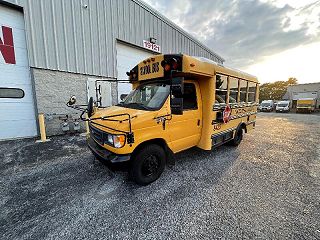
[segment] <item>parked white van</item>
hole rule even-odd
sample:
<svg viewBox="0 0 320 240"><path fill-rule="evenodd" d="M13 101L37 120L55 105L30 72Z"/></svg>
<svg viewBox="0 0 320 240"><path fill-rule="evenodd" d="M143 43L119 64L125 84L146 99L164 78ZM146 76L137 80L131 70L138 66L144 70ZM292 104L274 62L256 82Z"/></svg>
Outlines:
<svg viewBox="0 0 320 240"><path fill-rule="evenodd" d="M275 106L274 101L272 100L266 100L262 101L259 107L259 110L262 111L272 112L274 110Z"/></svg>
<svg viewBox="0 0 320 240"><path fill-rule="evenodd" d="M276 112L289 112L290 110L290 101L279 101L276 107Z"/></svg>

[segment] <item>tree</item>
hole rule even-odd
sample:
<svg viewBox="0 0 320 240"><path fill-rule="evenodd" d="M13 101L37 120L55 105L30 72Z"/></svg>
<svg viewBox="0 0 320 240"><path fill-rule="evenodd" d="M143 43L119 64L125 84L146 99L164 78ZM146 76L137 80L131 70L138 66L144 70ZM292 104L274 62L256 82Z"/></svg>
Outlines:
<svg viewBox="0 0 320 240"><path fill-rule="evenodd" d="M294 85L298 84L298 80L296 78L292 77L290 77L287 82L289 85Z"/></svg>
<svg viewBox="0 0 320 240"><path fill-rule="evenodd" d="M294 85L298 83L298 81L296 78L292 77L291 77L286 81L278 81L271 83L265 83L260 86L260 91L259 95L260 101L267 100L281 100L287 91L288 86L290 85Z"/></svg>

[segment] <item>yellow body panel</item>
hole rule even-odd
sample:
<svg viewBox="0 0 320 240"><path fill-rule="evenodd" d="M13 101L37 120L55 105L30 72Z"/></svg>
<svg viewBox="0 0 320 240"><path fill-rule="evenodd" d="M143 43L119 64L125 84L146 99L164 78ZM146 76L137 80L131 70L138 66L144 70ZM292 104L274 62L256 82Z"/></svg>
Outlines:
<svg viewBox="0 0 320 240"><path fill-rule="evenodd" d="M307 111L311 112L315 110L316 102L314 99L298 99L297 102L297 111L304 112L302 111Z"/></svg>
<svg viewBox="0 0 320 240"><path fill-rule="evenodd" d="M93 117L97 117L105 115L113 115L127 113L131 115L132 121L132 131L134 132L135 142L132 144L126 144L121 148L115 148L105 144L104 145L105 148L117 154L130 154L139 144L148 140L155 139L159 138L164 140L169 143L170 141L170 136L168 131L163 130L161 122L157 121L157 117L165 116L169 114L169 100L167 100L163 106L159 111L149 111L133 109L126 108L118 106L113 106L106 109L98 111ZM129 131L129 126L128 121L117 122L113 121L113 122L101 120L94 120L94 122L119 130L125 131ZM103 131L110 133L119 134L119 133L104 128L93 124L97 128ZM128 118L124 116L122 116L114 119L122 120Z"/></svg>
<svg viewBox="0 0 320 240"><path fill-rule="evenodd" d="M247 103L232 109L229 123L217 122L217 115L220 110L214 110L213 107L216 99L215 94L215 82L217 73L221 73L256 83L259 81L254 77L239 71L221 66L209 60L182 55L182 73L186 75L185 79L191 76L190 80L185 80L185 82L194 83L196 88L198 109L185 111L184 110L183 115L170 115L170 95L163 105L160 110L152 111L140 110L118 106L110 107L106 109L96 111L92 118L100 117L108 115L112 115L128 113L132 119L132 131L134 134L134 143L130 144L126 144L121 148L115 148L105 144L103 147L116 154L131 154L137 146L146 141L156 139L163 139L171 150L175 153L189 148L195 146L205 150L210 150L212 147L212 137L226 131L232 131L233 136L236 129L241 123L245 124L247 130L251 130L254 126L256 117L257 107L256 103ZM163 78L165 74L160 62L164 60L164 55L157 55L142 62L137 65L138 73L138 77L137 81L133 82L133 89L143 83L139 81ZM114 119L123 121L114 121L94 120L93 122L122 131L129 131L129 126L128 121L124 120L128 117L121 116ZM115 133L111 130L107 130L99 126L94 126L106 132ZM258 89L255 96L257 101ZM162 123L166 119L165 124Z"/></svg>
<svg viewBox="0 0 320 240"><path fill-rule="evenodd" d="M194 146L198 145L200 139L202 134L201 130L203 125L201 120L202 118L202 101L201 94L198 83L193 81L184 81L187 83L194 83L196 88L197 93L197 97L198 109L184 111L183 115L172 115L172 119L168 123L168 129L170 133L171 139L170 145L171 149L174 153L187 149Z"/></svg>
<svg viewBox="0 0 320 240"><path fill-rule="evenodd" d="M311 100L299 100L301 99L297 100L297 107L299 107L301 105L310 105L310 107L314 105L315 105L315 101L310 99Z"/></svg>

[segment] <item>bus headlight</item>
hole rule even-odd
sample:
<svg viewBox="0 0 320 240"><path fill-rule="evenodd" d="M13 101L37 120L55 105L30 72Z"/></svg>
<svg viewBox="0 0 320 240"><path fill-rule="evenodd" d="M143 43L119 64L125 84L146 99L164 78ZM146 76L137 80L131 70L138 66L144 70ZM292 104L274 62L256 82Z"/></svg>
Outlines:
<svg viewBox="0 0 320 240"><path fill-rule="evenodd" d="M125 135L113 135L113 143L114 147L119 148L123 147L125 144Z"/></svg>
<svg viewBox="0 0 320 240"><path fill-rule="evenodd" d="M120 148L124 146L125 144L126 139L125 135L116 135L108 134L107 140L108 144L116 148Z"/></svg>
<svg viewBox="0 0 320 240"><path fill-rule="evenodd" d="M107 137L108 144L113 146L114 145L113 142L113 135L109 134L108 135L108 139Z"/></svg>

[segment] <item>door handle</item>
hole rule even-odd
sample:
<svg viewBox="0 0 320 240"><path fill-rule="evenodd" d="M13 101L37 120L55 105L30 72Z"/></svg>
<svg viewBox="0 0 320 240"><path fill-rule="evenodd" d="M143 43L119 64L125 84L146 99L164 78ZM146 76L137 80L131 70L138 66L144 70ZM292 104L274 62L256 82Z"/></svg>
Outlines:
<svg viewBox="0 0 320 240"><path fill-rule="evenodd" d="M198 119L197 124L197 126L200 126L200 119Z"/></svg>

